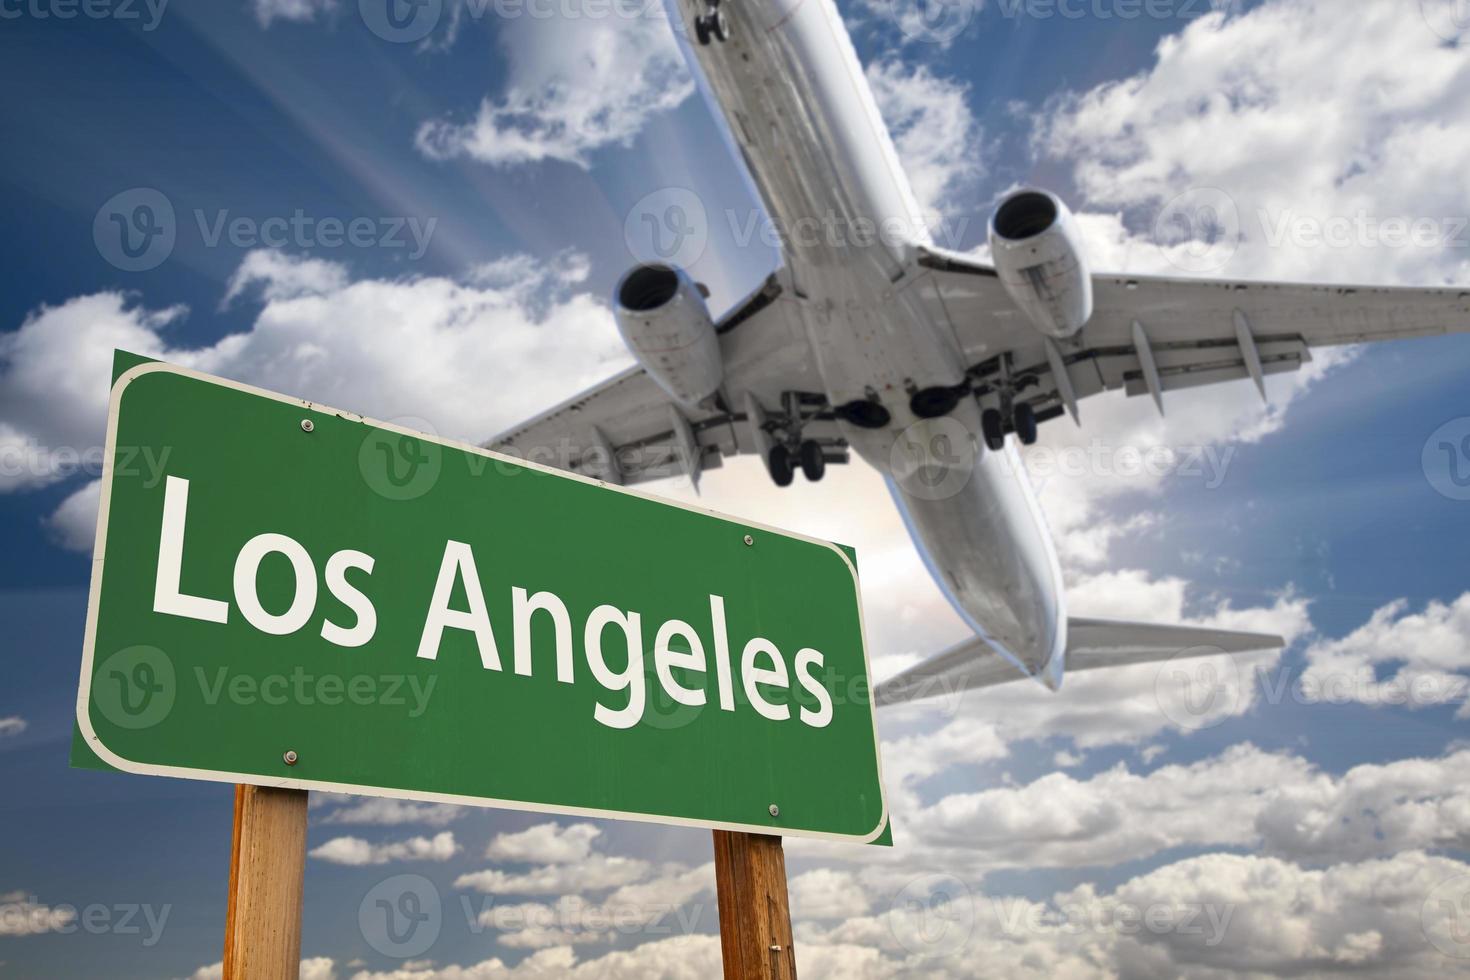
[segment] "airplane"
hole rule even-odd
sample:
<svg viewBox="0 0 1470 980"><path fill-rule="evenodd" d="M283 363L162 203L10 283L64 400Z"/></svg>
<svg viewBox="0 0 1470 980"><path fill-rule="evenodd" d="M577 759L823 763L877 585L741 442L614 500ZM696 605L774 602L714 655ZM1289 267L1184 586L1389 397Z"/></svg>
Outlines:
<svg viewBox="0 0 1470 980"><path fill-rule="evenodd" d="M1036 441L1038 426L1068 415L1080 425L1080 402L1105 390L1150 397L1162 413L1167 392L1249 378L1265 398L1265 377L1301 369L1315 347L1460 332L1470 328L1470 290L1320 285L1093 273L1071 212L1057 195L1038 188L1015 189L1000 202L989 221L990 262L933 243L834 0L664 0L690 65L773 222L786 229L816 218L844 233L787 236L778 267L759 288L716 321L706 304L707 290L682 269L658 260L634 265L614 287L614 318L637 364L485 444L621 485L683 473L694 482L734 454L760 454L774 483L789 486L798 470L812 482L854 453L881 472L932 577L975 636L877 686L875 703L889 705L1032 677L1056 691L1065 673L1189 656L1279 649L1281 637L1200 628L1069 618L1056 550L1015 447Z"/></svg>

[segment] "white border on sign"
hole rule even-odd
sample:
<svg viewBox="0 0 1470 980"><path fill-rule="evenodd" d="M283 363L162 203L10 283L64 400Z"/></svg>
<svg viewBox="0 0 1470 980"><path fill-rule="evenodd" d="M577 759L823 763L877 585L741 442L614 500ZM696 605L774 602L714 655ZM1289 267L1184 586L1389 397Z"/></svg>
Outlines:
<svg viewBox="0 0 1470 980"><path fill-rule="evenodd" d="M111 751L92 728L88 709L94 661L97 618L102 581L120 403L126 387L142 376L158 372L175 374L385 430L422 439L446 447L717 518L746 529L752 529L829 548L838 555L851 573L859 618L859 634L865 669L872 682L860 588L855 568L845 552L835 544L673 500L495 452L478 446L435 436L163 362L152 362L134 366L118 377L110 397L99 506L76 717L80 729L92 751L113 767L130 773L305 790L313 790L551 814L558 814L866 844L881 836L889 821L875 706L869 698L882 816L876 828L867 835L848 835L772 825L730 823L628 811L541 804L286 777L281 778L133 762Z"/></svg>

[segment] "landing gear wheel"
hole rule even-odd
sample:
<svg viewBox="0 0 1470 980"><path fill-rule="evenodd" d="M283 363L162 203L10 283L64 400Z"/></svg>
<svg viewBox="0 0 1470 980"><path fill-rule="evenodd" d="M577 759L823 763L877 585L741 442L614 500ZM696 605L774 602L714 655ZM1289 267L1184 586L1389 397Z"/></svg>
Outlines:
<svg viewBox="0 0 1470 980"><path fill-rule="evenodd" d="M1032 446L1037 440L1037 423L1032 405L1023 402L1015 406L1013 414L1014 430L1023 446Z"/></svg>
<svg viewBox="0 0 1470 980"><path fill-rule="evenodd" d="M728 23L723 13L716 9L707 14L697 17L694 22L696 39L701 46L706 46L713 40L723 42L729 38L729 28Z"/></svg>
<svg viewBox="0 0 1470 980"><path fill-rule="evenodd" d="M800 444L799 455L801 468L807 480L811 482L817 482L821 480L825 472L826 460L821 446L816 441L808 440Z"/></svg>
<svg viewBox="0 0 1470 980"><path fill-rule="evenodd" d="M778 445L771 448L767 458L769 472L775 484L779 487L786 487L792 484L794 477L794 469L790 451L783 445Z"/></svg>
<svg viewBox="0 0 1470 980"><path fill-rule="evenodd" d="M1004 449L1005 441L1004 421L1000 412L996 409L987 409L982 413L981 422L982 433L987 448L995 453Z"/></svg>

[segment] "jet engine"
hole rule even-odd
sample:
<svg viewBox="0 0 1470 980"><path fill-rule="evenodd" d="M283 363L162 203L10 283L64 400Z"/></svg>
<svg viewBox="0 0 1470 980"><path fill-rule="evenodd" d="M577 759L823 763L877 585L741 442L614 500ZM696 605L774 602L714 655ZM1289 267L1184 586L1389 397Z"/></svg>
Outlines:
<svg viewBox="0 0 1470 980"><path fill-rule="evenodd" d="M993 263L1005 289L1024 314L1039 331L1056 338L1067 338L1077 333L1090 319L1093 309L1092 280L1081 251L1074 218L1064 203L1051 193L1027 189L1012 194L1000 204L990 222L989 235Z"/></svg>
<svg viewBox="0 0 1470 980"><path fill-rule="evenodd" d="M683 271L664 264L642 264L627 272L615 288L617 326L628 348L653 379L679 404L692 410L711 399L723 381L723 366L718 334L700 290Z"/></svg>

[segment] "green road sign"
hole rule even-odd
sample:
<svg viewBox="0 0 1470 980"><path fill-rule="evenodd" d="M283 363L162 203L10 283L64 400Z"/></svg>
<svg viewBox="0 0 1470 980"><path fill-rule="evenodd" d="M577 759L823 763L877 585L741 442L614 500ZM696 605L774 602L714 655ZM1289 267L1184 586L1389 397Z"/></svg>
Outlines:
<svg viewBox="0 0 1470 980"><path fill-rule="evenodd" d="M845 551L831 545L159 363L144 362L124 370L114 384L78 708L78 765L91 758L127 772L361 793L865 842L880 837L886 817L855 566Z"/></svg>

